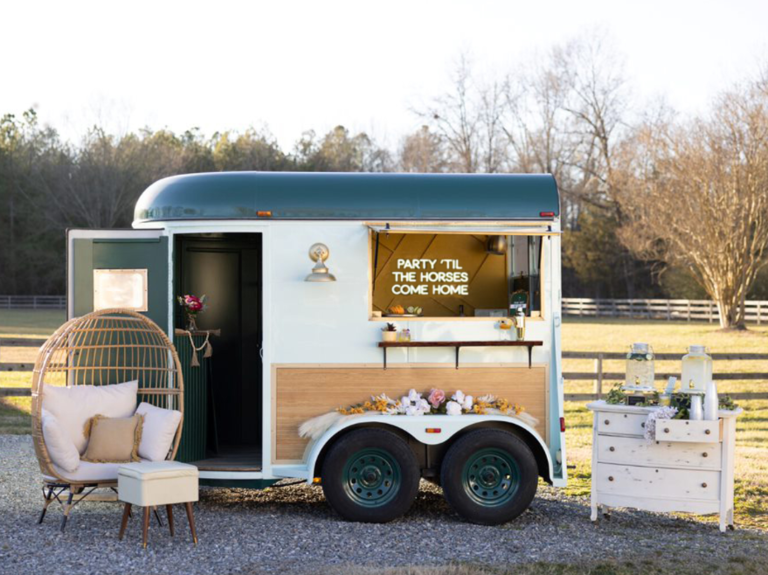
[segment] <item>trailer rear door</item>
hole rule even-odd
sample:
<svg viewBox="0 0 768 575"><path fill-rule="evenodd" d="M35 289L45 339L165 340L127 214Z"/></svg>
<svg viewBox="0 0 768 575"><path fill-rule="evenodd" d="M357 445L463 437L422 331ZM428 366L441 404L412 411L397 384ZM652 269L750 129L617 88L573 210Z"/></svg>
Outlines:
<svg viewBox="0 0 768 575"><path fill-rule="evenodd" d="M169 329L169 309L171 298L169 279L169 242L162 230L83 230L73 229L67 231L67 318L78 317L95 310L111 307L123 307L144 313L168 333Z"/></svg>

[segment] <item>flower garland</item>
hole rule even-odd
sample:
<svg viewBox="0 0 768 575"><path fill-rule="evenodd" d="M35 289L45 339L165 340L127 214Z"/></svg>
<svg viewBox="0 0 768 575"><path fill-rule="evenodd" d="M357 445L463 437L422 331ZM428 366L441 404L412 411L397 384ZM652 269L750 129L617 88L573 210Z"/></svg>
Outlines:
<svg viewBox="0 0 768 575"><path fill-rule="evenodd" d="M430 415L440 415L455 416L464 414L487 415L502 415L516 418L533 427L538 424L538 420L526 412L524 407L489 394L475 398L458 390L449 397L442 389L433 388L427 393L421 393L412 389L398 400L393 399L384 394L372 396L369 401L346 407L339 407L335 411L312 418L301 425L299 431L301 437L317 438L342 419L367 414L417 416Z"/></svg>
<svg viewBox="0 0 768 575"><path fill-rule="evenodd" d="M466 395L461 390L457 390L448 401L444 391L433 387L428 394L422 394L412 389L398 400L393 399L384 394L372 396L370 401L346 407L339 407L336 411L343 415L349 415L362 414L368 412L377 412L392 415L399 415L418 416L431 414L448 415L477 414L487 414L489 409L494 409L506 415L512 412L517 415L521 414L525 409L521 406L511 403L506 399L490 395L479 396L476 401L472 395ZM426 400L422 395L427 395Z"/></svg>

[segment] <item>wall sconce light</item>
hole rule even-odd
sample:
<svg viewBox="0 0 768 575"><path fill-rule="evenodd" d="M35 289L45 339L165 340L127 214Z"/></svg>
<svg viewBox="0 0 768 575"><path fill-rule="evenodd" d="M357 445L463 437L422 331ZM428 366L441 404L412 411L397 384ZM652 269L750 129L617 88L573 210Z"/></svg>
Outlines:
<svg viewBox="0 0 768 575"><path fill-rule="evenodd" d="M324 243L314 243L309 250L309 258L316 263L311 272L305 279L306 282L332 282L336 281L335 276L330 273L324 262L326 261L330 254L329 248Z"/></svg>

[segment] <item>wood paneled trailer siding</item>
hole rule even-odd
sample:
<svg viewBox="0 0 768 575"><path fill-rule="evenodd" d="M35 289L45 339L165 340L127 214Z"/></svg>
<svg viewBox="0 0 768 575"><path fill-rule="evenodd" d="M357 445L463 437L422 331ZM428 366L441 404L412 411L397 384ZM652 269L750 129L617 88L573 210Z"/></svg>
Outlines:
<svg viewBox="0 0 768 575"><path fill-rule="evenodd" d="M304 421L340 407L364 402L369 399L371 393L385 393L394 399L405 395L411 387L423 392L437 386L449 393L459 389L476 397L486 394L492 394L524 406L528 412L539 420L536 430L548 443L548 366L534 364L532 368L522 364L467 364L456 370L452 364L394 365L384 371L380 365L344 365L304 364L300 365L275 365L272 370L273 396L273 463L294 463L302 460L308 440L299 437L298 428Z"/></svg>

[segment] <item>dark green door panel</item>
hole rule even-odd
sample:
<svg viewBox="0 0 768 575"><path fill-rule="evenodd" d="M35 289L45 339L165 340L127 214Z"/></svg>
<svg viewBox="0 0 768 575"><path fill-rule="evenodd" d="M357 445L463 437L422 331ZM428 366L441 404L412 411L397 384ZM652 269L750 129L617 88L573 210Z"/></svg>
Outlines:
<svg viewBox="0 0 768 575"><path fill-rule="evenodd" d="M205 358L203 350L197 353L199 366L192 366L192 345L188 335L176 337L175 343L179 356L184 377L184 420L182 436L176 460L183 462L189 462L202 460L206 458L209 431L208 422L210 416L208 408L210 400L209 378L212 358ZM202 348L205 342L205 335L194 335L192 339L196 348Z"/></svg>
<svg viewBox="0 0 768 575"><path fill-rule="evenodd" d="M71 260L72 282L68 296L72 301L73 316L81 316L93 311L93 271L97 269L147 269L148 297L148 308L147 315L167 332L169 331L168 318L170 299L168 284L168 239L164 236L154 238L142 237L132 237L131 230L115 232L116 238L96 237L79 237L72 240ZM133 232L138 235L140 233L145 236L147 232Z"/></svg>

